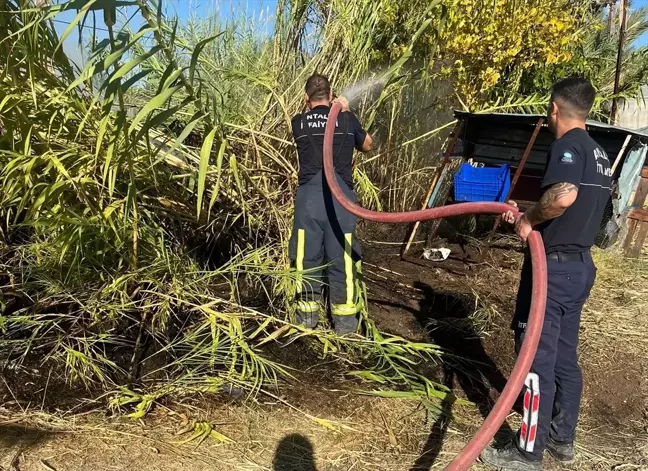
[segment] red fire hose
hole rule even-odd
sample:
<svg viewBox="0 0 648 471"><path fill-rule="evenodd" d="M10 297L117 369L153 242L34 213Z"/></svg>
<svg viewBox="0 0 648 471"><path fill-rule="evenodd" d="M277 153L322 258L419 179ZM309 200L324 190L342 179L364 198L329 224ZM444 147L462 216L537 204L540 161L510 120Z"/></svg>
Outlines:
<svg viewBox="0 0 648 471"><path fill-rule="evenodd" d="M523 386L536 352L543 324L547 292L547 274L546 257L542 238L538 232L534 231L528 236L528 243L531 255L533 284L531 305L525 339L510 377L499 399L479 430L453 461L446 467L444 471L464 471L470 468L484 449L491 441L511 410ZM489 202L465 203L409 212L385 213L368 210L353 203L343 193L336 179L333 160L333 144L336 122L341 108L339 104L334 104L329 114L324 137L323 162L326 179L333 195L343 207L360 218L382 223L404 223L471 214L501 214L509 210L518 211L508 204Z"/></svg>

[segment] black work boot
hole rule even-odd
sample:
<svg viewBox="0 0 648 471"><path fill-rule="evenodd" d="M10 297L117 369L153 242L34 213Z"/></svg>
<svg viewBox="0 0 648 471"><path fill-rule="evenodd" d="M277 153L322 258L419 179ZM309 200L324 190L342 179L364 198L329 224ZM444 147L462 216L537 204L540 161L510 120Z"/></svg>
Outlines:
<svg viewBox="0 0 648 471"><path fill-rule="evenodd" d="M357 332L358 324L358 320L356 315L332 315L333 319L334 329L335 333L340 336Z"/></svg>
<svg viewBox="0 0 648 471"><path fill-rule="evenodd" d="M304 327L308 329L314 329L317 327L319 319L319 313L317 312L308 313L304 313L298 310L296 312L296 324Z"/></svg>
<svg viewBox="0 0 648 471"><path fill-rule="evenodd" d="M575 451L573 443L561 443L557 442L550 438L547 445L547 450L552 457L556 460L564 464L570 464L574 462L575 458Z"/></svg>
<svg viewBox="0 0 648 471"><path fill-rule="evenodd" d="M542 462L530 460L523 456L514 443L510 443L505 448L497 449L489 447L484 450L480 456L481 461L485 464L489 465L501 470L520 471L542 471Z"/></svg>

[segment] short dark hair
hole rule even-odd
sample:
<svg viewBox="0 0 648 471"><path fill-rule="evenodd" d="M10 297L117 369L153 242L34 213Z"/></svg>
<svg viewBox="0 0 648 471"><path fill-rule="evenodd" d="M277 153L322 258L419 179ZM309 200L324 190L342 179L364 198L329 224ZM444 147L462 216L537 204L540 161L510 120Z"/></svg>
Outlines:
<svg viewBox="0 0 648 471"><path fill-rule="evenodd" d="M323 100L328 99L330 95L331 89L330 83L327 77L319 74L315 74L308 78L306 82L305 91L310 101L319 100Z"/></svg>
<svg viewBox="0 0 648 471"><path fill-rule="evenodd" d="M552 86L551 101L559 101L566 113L571 115L576 118L586 119L594 103L596 91L589 81L583 78L577 77L572 77L561 80Z"/></svg>

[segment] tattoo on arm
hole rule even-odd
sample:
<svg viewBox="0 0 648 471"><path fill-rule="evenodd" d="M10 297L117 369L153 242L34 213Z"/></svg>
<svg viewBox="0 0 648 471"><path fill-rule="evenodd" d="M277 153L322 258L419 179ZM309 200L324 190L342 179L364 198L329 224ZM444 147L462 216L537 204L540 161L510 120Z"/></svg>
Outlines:
<svg viewBox="0 0 648 471"><path fill-rule="evenodd" d="M562 215L567 208L556 205L557 201L573 191L577 191L577 187L570 183L560 183L552 186L545 192L539 202L532 206L525 214L526 220L533 226Z"/></svg>

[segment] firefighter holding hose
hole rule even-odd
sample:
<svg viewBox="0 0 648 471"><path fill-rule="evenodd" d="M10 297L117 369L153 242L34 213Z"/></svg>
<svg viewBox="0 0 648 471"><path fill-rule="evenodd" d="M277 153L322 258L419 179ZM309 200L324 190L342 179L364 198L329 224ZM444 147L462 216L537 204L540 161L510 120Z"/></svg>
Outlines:
<svg viewBox="0 0 648 471"><path fill-rule="evenodd" d="M509 211L502 218L515 225L516 234L524 241L534 229L541 233L546 250L548 277L547 300L544 323L538 349L525 384L523 422L515 440L502 449L488 448L481 454L482 461L500 469L524 471L541 469L545 448L553 458L566 464L574 461L574 443L583 383L581 370L578 364L577 350L581 311L595 281L596 271L590 252L600 228L603 214L611 192L611 167L606 153L589 135L586 129L586 120L595 99L595 90L586 79L568 78L553 85L548 114L548 126L556 138L550 149L542 183L543 195L538 202L517 218ZM531 263L527 253L524 261L513 323L518 352L524 339L531 300Z"/></svg>
<svg viewBox="0 0 648 471"><path fill-rule="evenodd" d="M322 290L325 274L327 274L330 306L335 332L340 335L356 332L358 325L357 315L362 307L359 285L357 277L360 266L360 246L355 236L356 216L344 209L333 197L326 182L323 170L323 154L324 134L331 103L337 101L343 108L337 120L333 145L336 176L339 184L348 198L355 201L352 178L354 149L364 152L371 150L373 143L371 136L363 129L358 119L349 109L349 102L341 97L334 100L330 84L327 78L321 75L314 75L307 79L305 90L305 99L308 111L292 118L292 129L299 160L299 180L295 199L294 222L289 248L290 256L297 270L296 317L297 323L312 329L316 327L323 309Z"/></svg>

